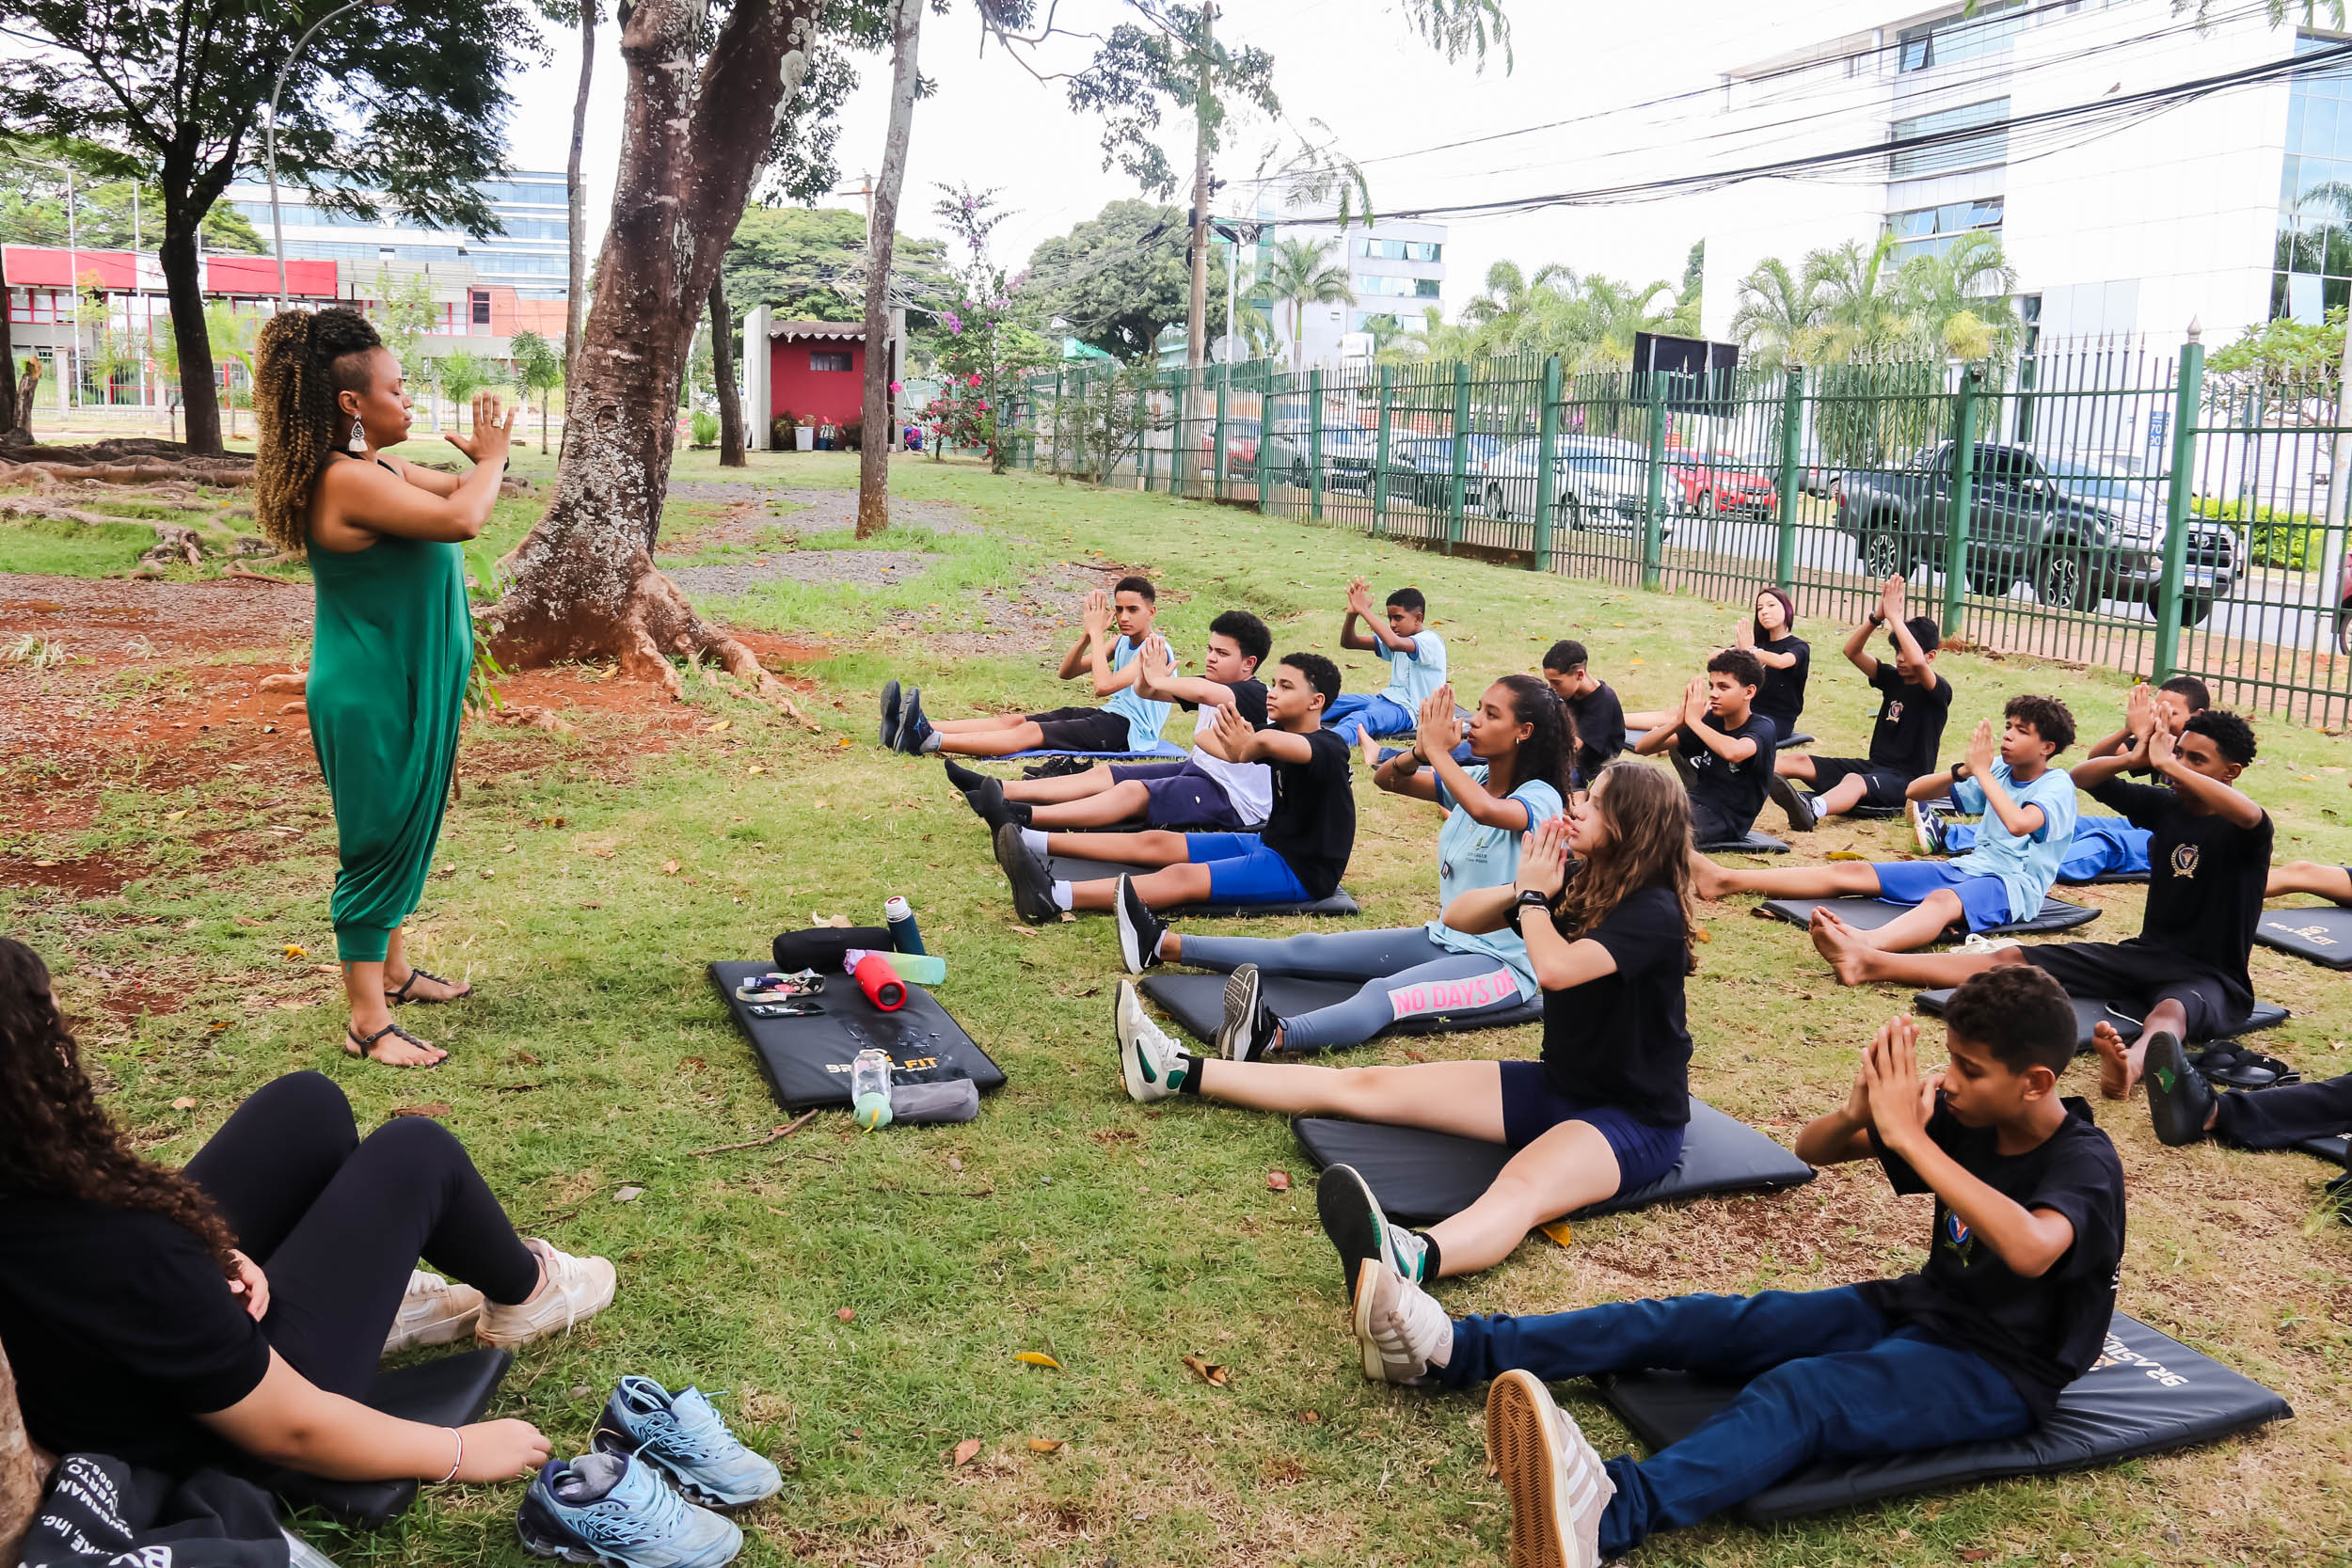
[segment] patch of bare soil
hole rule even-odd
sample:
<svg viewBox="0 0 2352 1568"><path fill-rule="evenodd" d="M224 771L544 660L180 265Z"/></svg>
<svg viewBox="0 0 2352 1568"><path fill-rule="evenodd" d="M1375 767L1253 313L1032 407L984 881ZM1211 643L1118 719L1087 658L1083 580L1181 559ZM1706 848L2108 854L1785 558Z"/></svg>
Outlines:
<svg viewBox="0 0 2352 1568"><path fill-rule="evenodd" d="M1082 622L1081 610L1086 594L1097 588L1108 593L1127 569L1116 564L1065 562L1030 578L1015 592L985 591L977 595L977 608L991 631L943 631L927 627L918 612L903 612L885 622L873 635L873 641L895 642L919 639L925 647L945 657L1026 656L1055 650L1074 640Z"/></svg>

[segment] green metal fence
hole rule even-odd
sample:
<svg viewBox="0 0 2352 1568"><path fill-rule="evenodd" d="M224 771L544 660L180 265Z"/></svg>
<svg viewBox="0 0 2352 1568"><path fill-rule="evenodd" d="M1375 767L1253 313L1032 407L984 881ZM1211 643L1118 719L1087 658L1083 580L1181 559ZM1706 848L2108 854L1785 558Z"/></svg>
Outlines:
<svg viewBox="0 0 2352 1568"><path fill-rule="evenodd" d="M1449 551L1464 548L1577 578L1739 603L1768 583L1791 592L1801 615L1851 624L1894 574L1948 640L2161 678L2185 672L2206 679L2219 703L2332 726L2352 721L2352 581L2344 571L2345 522L2328 506L2336 440L2347 433L2333 387L2208 381L2194 340L2173 359L2113 340L2059 346L1999 366L1902 361L1694 377L1625 371L1565 376L1558 360L1528 356L1292 371L1268 361L1151 373L1077 363L1028 379L1008 414L1012 463L1104 483L1214 501Z"/></svg>

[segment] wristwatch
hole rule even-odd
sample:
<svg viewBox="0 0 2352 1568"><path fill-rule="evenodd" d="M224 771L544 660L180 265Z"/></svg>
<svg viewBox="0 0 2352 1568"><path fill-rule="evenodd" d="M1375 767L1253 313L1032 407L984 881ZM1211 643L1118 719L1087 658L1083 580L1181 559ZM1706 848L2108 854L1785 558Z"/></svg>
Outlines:
<svg viewBox="0 0 2352 1568"><path fill-rule="evenodd" d="M1950 765L1949 775L1954 785L1960 784L1966 776L1967 764L1963 762Z"/></svg>
<svg viewBox="0 0 2352 1568"><path fill-rule="evenodd" d="M1531 908L1542 908L1549 911L1552 906L1550 898L1537 890L1522 889L1518 894L1515 903L1506 919L1507 926L1514 933L1523 935L1521 922L1525 911Z"/></svg>
<svg viewBox="0 0 2352 1568"><path fill-rule="evenodd" d="M1887 618L1883 611L1874 610L1869 614L1868 621L1873 627L1882 626L1887 624Z"/></svg>

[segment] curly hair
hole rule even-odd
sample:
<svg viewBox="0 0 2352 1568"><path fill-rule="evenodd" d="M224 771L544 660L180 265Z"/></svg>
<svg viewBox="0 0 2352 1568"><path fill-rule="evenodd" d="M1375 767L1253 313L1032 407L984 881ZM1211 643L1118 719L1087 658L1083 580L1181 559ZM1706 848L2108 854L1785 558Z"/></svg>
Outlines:
<svg viewBox="0 0 2352 1568"><path fill-rule="evenodd" d="M133 1151L97 1101L95 1092L78 1059L78 1048L56 1008L48 972L39 956L22 942L0 936L0 1200L33 1196L73 1199L157 1214L196 1233L221 1264L225 1277L236 1277L229 1257L234 1239L210 1198L184 1175L147 1163Z"/></svg>
<svg viewBox="0 0 2352 1568"><path fill-rule="evenodd" d="M2071 712L2063 702L2054 697L2031 694L2023 694L2011 698L2005 704L2004 717L2031 726L2040 739L2053 745L2053 759L2074 743L2076 732Z"/></svg>
<svg viewBox="0 0 2352 1568"><path fill-rule="evenodd" d="M1611 830L1607 845L1572 867L1565 888L1559 927L1570 939L1584 937L1631 894L1652 884L1673 889L1683 913L1685 974L1695 973L1697 927L1692 906L1690 862L1692 832L1689 799L1677 778L1663 769L1621 759L1603 768L1592 786L1589 802L1605 816Z"/></svg>
<svg viewBox="0 0 2352 1568"><path fill-rule="evenodd" d="M1527 673L1500 676L1495 683L1509 692L1509 708L1515 721L1531 725L1529 736L1518 743L1510 764L1509 776L1513 789L1534 779L1550 784L1565 797L1569 791L1569 767L1579 744L1573 720L1565 706L1542 680Z"/></svg>
<svg viewBox="0 0 2352 1568"><path fill-rule="evenodd" d="M267 538L284 553L302 553L308 543L307 516L312 490L343 428L336 400L341 391L363 389L370 382L365 355L383 346L379 335L363 314L339 308L313 311L288 311L273 317L261 328L254 352L257 439L255 516Z"/></svg>

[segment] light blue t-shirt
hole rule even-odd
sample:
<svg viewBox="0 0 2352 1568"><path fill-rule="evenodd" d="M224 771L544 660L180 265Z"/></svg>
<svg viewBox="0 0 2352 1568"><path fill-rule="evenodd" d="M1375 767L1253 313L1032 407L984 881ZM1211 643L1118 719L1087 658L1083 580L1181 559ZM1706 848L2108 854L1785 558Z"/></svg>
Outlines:
<svg viewBox="0 0 2352 1568"><path fill-rule="evenodd" d="M1129 727L1129 745L1134 752L1149 752L1160 742L1162 729L1170 711L1170 703L1144 699L1133 685L1120 689L1104 705L1106 710L1125 717ZM1137 647L1122 634L1112 647L1109 661L1113 673L1125 669L1136 657Z"/></svg>
<svg viewBox="0 0 2352 1568"><path fill-rule="evenodd" d="M1409 654L1395 649L1375 638L1375 654L1390 664L1391 679L1382 696L1417 716L1424 701L1447 681L1448 656L1443 640L1434 632L1425 630L1413 637L1414 650Z"/></svg>
<svg viewBox="0 0 2352 1568"><path fill-rule="evenodd" d="M2077 814L2075 785L2069 772L2052 766L2028 784L2016 784L2006 762L1995 760L1992 772L2017 806L2040 806L2045 818L2042 830L2026 838L2010 833L1997 816L1989 812L1984 789L1973 777L1954 784L1951 795L1961 815L1983 815L1975 850L1949 863L1966 874L1998 876L2007 889L2012 911L2026 920L2041 909L2073 842Z"/></svg>
<svg viewBox="0 0 2352 1568"><path fill-rule="evenodd" d="M1525 831L1482 826L1454 800L1440 779L1436 799L1451 811L1438 837L1441 910L1462 892L1511 884L1516 879L1523 832L1564 812L1562 797L1551 784L1537 779L1517 786L1508 798L1526 806L1530 818ZM1437 919L1424 927L1431 940L1451 952L1490 955L1513 970L1522 1002L1534 999L1540 990L1521 936L1506 928L1475 934L1454 930ZM1465 770L1483 783L1488 771L1485 765L1475 765Z"/></svg>

